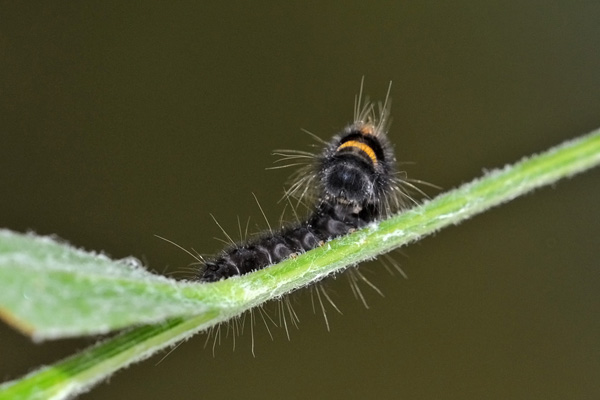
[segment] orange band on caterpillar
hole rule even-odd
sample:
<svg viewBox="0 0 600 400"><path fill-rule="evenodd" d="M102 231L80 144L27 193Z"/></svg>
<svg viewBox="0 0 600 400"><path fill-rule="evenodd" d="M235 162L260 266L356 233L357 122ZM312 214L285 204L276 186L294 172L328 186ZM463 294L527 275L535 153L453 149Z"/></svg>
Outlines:
<svg viewBox="0 0 600 400"><path fill-rule="evenodd" d="M378 160L372 148L366 144L353 140L351 140L344 143L338 147L338 151L344 148L353 147L357 148L358 149L368 155L372 162L376 165Z"/></svg>

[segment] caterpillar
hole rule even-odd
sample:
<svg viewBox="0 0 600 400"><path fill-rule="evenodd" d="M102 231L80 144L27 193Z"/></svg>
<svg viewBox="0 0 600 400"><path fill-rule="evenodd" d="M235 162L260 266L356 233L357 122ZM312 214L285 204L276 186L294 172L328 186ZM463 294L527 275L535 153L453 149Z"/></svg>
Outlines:
<svg viewBox="0 0 600 400"><path fill-rule="evenodd" d="M315 154L302 151L279 151L283 161L307 161L305 166L292 175L293 183L285 193L285 197L306 200L312 204L311 211L306 219L285 226L279 230L262 233L244 242L229 246L212 258L204 260L196 278L202 282L212 282L262 269L293 256L315 248L327 241L363 227L389 214L400 210L409 196L401 189L406 182L398 173L393 148L387 137L390 121L389 89L384 103L378 105L378 109L367 99L361 105L362 85L361 90L355 101L353 122L327 142L317 138L324 146L321 152Z"/></svg>

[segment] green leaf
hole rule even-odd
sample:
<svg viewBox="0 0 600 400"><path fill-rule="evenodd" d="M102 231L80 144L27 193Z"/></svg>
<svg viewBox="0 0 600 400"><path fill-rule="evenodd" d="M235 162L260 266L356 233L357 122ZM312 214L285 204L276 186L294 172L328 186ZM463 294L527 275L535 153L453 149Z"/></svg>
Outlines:
<svg viewBox="0 0 600 400"><path fill-rule="evenodd" d="M48 237L40 237L33 234L23 235L6 230L0 230L0 281L3 287L0 293L0 312L3 318L20 330L36 339L47 339L104 333L133 325L156 323L172 317L205 313L207 306L199 299L184 295L182 285L163 277L151 274L133 259L113 261L103 255L85 252Z"/></svg>

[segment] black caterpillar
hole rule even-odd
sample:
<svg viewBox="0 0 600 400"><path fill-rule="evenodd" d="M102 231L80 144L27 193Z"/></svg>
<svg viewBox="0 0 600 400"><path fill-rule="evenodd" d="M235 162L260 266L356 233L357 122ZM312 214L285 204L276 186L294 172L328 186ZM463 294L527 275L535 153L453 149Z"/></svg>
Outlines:
<svg viewBox="0 0 600 400"><path fill-rule="evenodd" d="M373 104L367 101L361 106L360 94L355 103L354 122L326 143L323 151L319 154L297 151L278 152L285 160L308 159L309 163L295 174L295 182L287 192L285 196L311 200L314 205L308 219L285 227L278 231L267 232L245 242L227 248L212 259L206 260L196 279L205 282L212 282L262 269L292 256L315 248L330 239L344 235L401 208L403 197L408 197L400 188L406 182L399 178L396 169L396 161L391 144L386 137L389 124L389 106L386 101L376 113Z"/></svg>

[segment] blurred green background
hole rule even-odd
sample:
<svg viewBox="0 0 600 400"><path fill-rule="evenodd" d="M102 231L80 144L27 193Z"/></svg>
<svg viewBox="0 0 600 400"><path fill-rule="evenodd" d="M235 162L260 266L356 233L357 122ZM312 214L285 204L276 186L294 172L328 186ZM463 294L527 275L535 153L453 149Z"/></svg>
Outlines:
<svg viewBox="0 0 600 400"><path fill-rule="evenodd" d="M382 100L391 79L394 121L390 135L409 175L449 189L500 166L600 126L600 2L537 1L377 2L260 3L234 2L186 4L111 2L61 4L2 2L0 9L0 225L16 230L55 234L82 248L101 250L114 257L136 256L160 273L180 272L192 261L187 255L153 236L157 234L208 255L220 249L220 232L208 214L213 213L228 232L237 232L237 217L252 216L252 229L263 229L262 217L251 194L255 192L271 221L278 219L283 205L277 203L289 170L266 171L274 148L308 149L313 142L301 127L327 138L351 121L354 95L364 74L366 95ZM329 308L331 331L327 332L321 314L314 315L307 292L292 296L301 324L286 340L285 329L273 329L274 342L260 323L255 329L255 357L251 356L249 327L233 349L231 338L223 338L212 356L212 342L204 349L205 335L194 337L160 361L166 352L122 371L81 398L87 399L306 398L586 399L600 397L600 275L598 251L600 247L600 171L595 170L517 200L405 249L404 255L394 254L410 278L391 277L377 261L360 267L386 298L364 287L370 310L354 299L344 276L326 283L343 316ZM94 340L66 340L36 344L3 324L0 328L0 379L8 380L82 349Z"/></svg>

